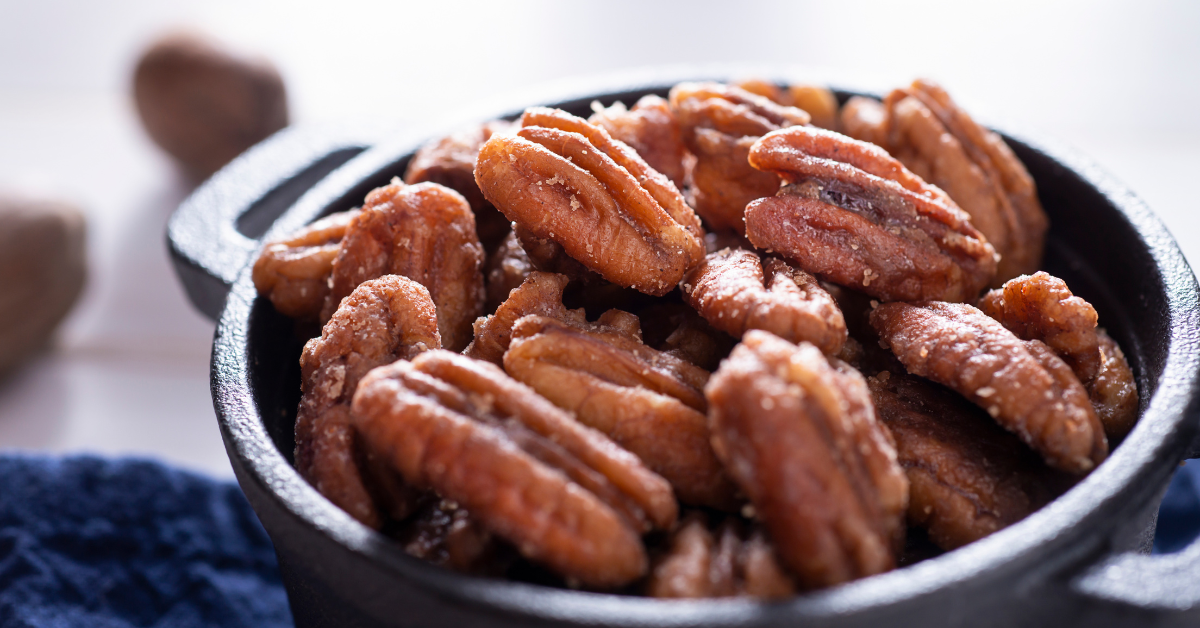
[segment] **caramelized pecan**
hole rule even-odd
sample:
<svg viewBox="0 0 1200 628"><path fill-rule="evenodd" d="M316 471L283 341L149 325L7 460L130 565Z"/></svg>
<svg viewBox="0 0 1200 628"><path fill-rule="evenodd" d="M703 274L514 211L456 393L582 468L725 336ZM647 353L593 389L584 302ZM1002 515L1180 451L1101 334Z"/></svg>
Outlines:
<svg viewBox="0 0 1200 628"><path fill-rule="evenodd" d="M268 297L276 309L286 316L301 319L317 319L329 291L329 277L347 227L360 210L356 209L337 213L321 219L286 237L266 244L254 265L252 277L258 293Z"/></svg>
<svg viewBox="0 0 1200 628"><path fill-rule="evenodd" d="M714 327L740 338L748 329L763 329L792 342L811 341L828 355L836 354L845 342L847 333L842 314L832 298L811 275L775 258L769 258L763 264L756 253L743 249L726 249L707 256L705 260L686 275L681 284L685 299Z"/></svg>
<svg viewBox="0 0 1200 628"><path fill-rule="evenodd" d="M584 322L585 318L582 310L567 310L562 303L563 291L569 282L565 275L534 271L529 274L518 288L510 292L507 299L490 315L477 319L474 324L475 338L463 353L467 356L500 365L511 341L513 324L522 317L535 314L573 321Z"/></svg>
<svg viewBox="0 0 1200 628"><path fill-rule="evenodd" d="M638 315L642 326L643 340L646 345L687 361L709 371L716 369L720 361L729 354L736 342L731 336L712 327L691 307L682 303L658 303L640 311Z"/></svg>
<svg viewBox="0 0 1200 628"><path fill-rule="evenodd" d="M1136 382L1125 356L1116 342L1101 328L1096 331L1100 340L1101 366L1096 377L1086 384L1091 401L1098 417L1105 428L1106 433L1113 442L1119 441L1131 431L1138 418L1138 394Z"/></svg>
<svg viewBox="0 0 1200 628"><path fill-rule="evenodd" d="M903 537L903 514L907 506L908 485L888 435L876 419L864 378L844 363L832 364L816 347L806 342L796 346L762 330L751 330L711 378L705 390L710 406L709 417L714 447L729 472L751 500L780 557L804 588L828 586L893 569L896 563L896 550Z"/></svg>
<svg viewBox="0 0 1200 628"><path fill-rule="evenodd" d="M734 86L767 98L781 105L800 109L811 115L811 124L825 129L838 130L838 103L835 95L826 87L802 83L783 86L760 79L748 79L734 83Z"/></svg>
<svg viewBox="0 0 1200 628"><path fill-rule="evenodd" d="M368 194L361 214L351 221L333 265L330 290L321 316L327 321L342 299L362 282L386 274L404 275L427 288L437 308L438 325L444 347L460 351L471 339L471 323L481 312L484 300L482 272L483 251L476 234L473 214L461 195L439 184L425 183L409 186L396 182Z"/></svg>
<svg viewBox="0 0 1200 628"><path fill-rule="evenodd" d="M747 237L757 247L775 252L793 261L801 268L833 283L849 286L883 300L918 300L973 301L995 272L995 252L962 211L938 189L929 186L878 147L813 127L795 127L765 135L752 148L749 161L755 168L780 174L788 183L777 196L757 200L746 208Z"/></svg>
<svg viewBox="0 0 1200 628"><path fill-rule="evenodd" d="M513 231L509 231L507 235L489 259L485 271L487 296L485 310L493 313L508 298L510 293L522 284L533 269L532 262Z"/></svg>
<svg viewBox="0 0 1200 628"><path fill-rule="evenodd" d="M745 526L733 517L726 517L713 527L704 515L697 512L689 515L672 534L667 552L656 560L646 586L647 596L661 598L696 598L746 596L764 599L779 599L795 594L795 584L779 563L773 550L757 527Z"/></svg>
<svg viewBox="0 0 1200 628"><path fill-rule="evenodd" d="M1086 473L1106 458L1108 448L1103 429L1080 382L1067 365L1039 340L1024 341L979 310L967 304L931 302L917 305L890 303L880 305L869 316L872 325L910 373L928 378L953 389L984 409L1003 427L1018 435L1025 443L1040 453L1050 466L1075 474Z"/></svg>
<svg viewBox="0 0 1200 628"><path fill-rule="evenodd" d="M511 551L477 520L471 517L467 510L452 501L443 499L433 499L428 501L414 517L403 525L397 536L406 553L430 563L465 573L492 575L501 575Z"/></svg>
<svg viewBox="0 0 1200 628"><path fill-rule="evenodd" d="M648 95L641 98L632 109L628 109L619 101L607 108L600 108L589 118L589 122L606 130L615 139L625 143L636 151L651 168L667 177L680 190L684 184L686 152L679 126L667 101L657 95Z"/></svg>

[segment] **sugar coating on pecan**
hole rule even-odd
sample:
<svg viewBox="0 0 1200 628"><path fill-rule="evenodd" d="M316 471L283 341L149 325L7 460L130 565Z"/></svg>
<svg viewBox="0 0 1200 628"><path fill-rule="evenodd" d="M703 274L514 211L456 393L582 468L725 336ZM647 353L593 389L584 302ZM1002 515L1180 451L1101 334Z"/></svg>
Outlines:
<svg viewBox="0 0 1200 628"><path fill-rule="evenodd" d="M1136 381L1123 352L1116 342L1103 329L1099 329L1098 333L1102 363L1096 377L1085 384L1097 415L1104 426L1106 434L1111 441L1116 442L1124 438L1133 428L1138 418L1138 393Z"/></svg>
<svg viewBox="0 0 1200 628"><path fill-rule="evenodd" d="M645 464L668 480L682 502L729 510L739 506L735 488L712 451L705 414L706 404L702 391L709 373L685 361L645 346L629 326L624 329L613 324L630 315L609 313L595 323L565 323L559 319L531 315L517 321L513 328L511 345L503 360L507 372L576 417L580 422L601 431L643 460Z"/></svg>
<svg viewBox="0 0 1200 628"><path fill-rule="evenodd" d="M463 353L468 356L500 365L511 341L513 324L522 317L535 314L572 321L585 322L583 309L567 310L562 303L563 292L569 281L565 275L535 271L529 273L521 285L509 293L508 298L490 315L477 319L474 324L475 338Z"/></svg>
<svg viewBox="0 0 1200 628"><path fill-rule="evenodd" d="M494 312L508 297L510 293L521 285L534 268L529 256L522 246L515 232L511 230L489 258L485 267L486 293L485 311Z"/></svg>
<svg viewBox="0 0 1200 628"><path fill-rule="evenodd" d="M605 129L613 138L626 144L637 152L651 168L667 177L677 188L682 189L684 182L687 153L679 126L667 101L656 95L648 95L643 97L630 109L619 101L606 108L593 106L597 110L587 119L591 123Z"/></svg>
<svg viewBox="0 0 1200 628"><path fill-rule="evenodd" d="M290 235L266 244L253 267L252 278L258 293L268 297L278 312L293 318L314 320L319 316L329 290L329 277L347 227L359 212L358 208L344 212L339 212L318 220Z"/></svg>
<svg viewBox="0 0 1200 628"><path fill-rule="evenodd" d="M733 83L734 86L767 98L781 105L800 109L811 115L811 124L818 127L838 131L838 104L836 96L826 87L808 83L795 83L784 86L761 79L747 79Z"/></svg>
<svg viewBox="0 0 1200 628"><path fill-rule="evenodd" d="M929 81L918 79L910 87L893 90L881 105L857 104L843 113L843 123L847 133L857 138L879 144L923 178L945 190L971 217L971 221L990 241L1001 256L993 286L1015 276L1035 272L1040 264L1048 222L1037 196L1035 183L1024 166L999 135L979 125L939 86Z"/></svg>
<svg viewBox="0 0 1200 628"><path fill-rule="evenodd" d="M476 172L477 182L487 198L512 221L536 237L554 241L569 256L613 283L653 295L668 293L684 272L703 256L699 221L667 178L651 169L631 148L611 138L606 131L559 110L536 108L528 110L522 118L523 127L516 135L494 136L482 148Z"/></svg>
<svg viewBox="0 0 1200 628"><path fill-rule="evenodd" d="M809 124L810 116L802 110L780 105L767 98L736 87L717 83L680 83L670 90L669 101L682 129L685 143L697 160L692 173L691 188L691 203L710 228L734 230L744 234L743 212L751 200L775 194L780 184L777 176L750 168L747 159L750 147L759 136L782 127Z"/></svg>
<svg viewBox="0 0 1200 628"><path fill-rule="evenodd" d="M666 553L656 559L645 587L646 593L649 597L682 599L745 596L763 599L779 599L795 594L796 585L780 564L773 550L758 527L744 525L734 517L724 517L714 525L701 513L695 512L688 515L671 535Z"/></svg>
<svg viewBox="0 0 1200 628"><path fill-rule="evenodd" d="M494 251L510 230L510 222L484 198L474 179L474 171L480 148L494 134L512 131L513 123L498 120L486 122L479 126L463 129L425 144L415 153L408 166L404 179L407 184L431 182L443 185L460 193L469 203L474 214L478 237L487 251Z"/></svg>
<svg viewBox="0 0 1200 628"><path fill-rule="evenodd" d="M847 338L846 325L840 310L829 293L822 289L814 277L776 258L769 258L763 263L755 252L743 249L727 249L708 255L703 262L687 274L681 283L685 300L714 327L739 338L749 329L763 329L792 342L809 341L828 355L837 354Z"/></svg>
<svg viewBox="0 0 1200 628"><path fill-rule="evenodd" d="M372 472L364 463L349 416L350 401L360 380L373 368L441 346L434 305L426 288L402 276L388 275L363 283L350 294L322 329L322 335L307 342L300 357L302 394L295 426L295 465L299 473L326 497L364 524L378 529L384 520L376 501L400 496L393 509L412 505L401 486L382 477L372 485Z"/></svg>
<svg viewBox="0 0 1200 628"><path fill-rule="evenodd" d="M918 300L973 301L995 274L996 253L967 217L943 192L925 183L879 147L814 127L794 127L768 134L756 142L749 155L751 166L780 175L789 183L776 196L755 201L746 208L746 236L756 247L777 253L827 281L851 287L882 300Z"/></svg>
<svg viewBox="0 0 1200 628"><path fill-rule="evenodd" d="M954 392L903 372L883 371L867 380L878 416L893 436L900 463L905 470L910 484L909 524L927 529L931 540L942 549L951 550L984 537L1020 520L1053 498L1051 472L1034 452L1015 436L1003 430L982 410Z"/></svg>
<svg viewBox="0 0 1200 628"><path fill-rule="evenodd" d="M328 320L342 299L364 281L387 274L403 275L426 287L435 303L443 347L460 351L471 340L471 323L481 313L485 297L482 272L483 250L475 231L474 217L467 202L457 192L435 183L422 183L409 186L396 182L368 193L362 212L349 225L333 267L329 292L322 314L322 320Z"/></svg>
<svg viewBox="0 0 1200 628"><path fill-rule="evenodd" d="M903 516L907 506L908 484L886 431L877 420L863 376L845 364L832 364L815 346L805 342L797 346L761 330L751 330L705 386L714 447L726 468L750 499L783 562L804 588L828 586L893 569L896 563L896 551L903 538Z"/></svg>
<svg viewBox="0 0 1200 628"><path fill-rule="evenodd" d="M984 409L1002 426L1041 454L1049 465L1069 473L1085 474L1106 458L1108 447L1104 432L1082 385L1066 363L1041 341L1024 341L972 305L952 303L930 302L921 304L887 303L876 307L870 315L871 324L909 372L948 386Z"/></svg>
<svg viewBox="0 0 1200 628"><path fill-rule="evenodd" d="M522 555L593 588L620 587L644 575L648 563L639 535L648 522L662 528L673 525L678 510L667 483L603 435L580 424L493 365L445 351L431 351L409 362L402 361L371 371L354 395L353 418L366 443L394 466L411 485L430 489L464 507L490 531L514 544Z"/></svg>

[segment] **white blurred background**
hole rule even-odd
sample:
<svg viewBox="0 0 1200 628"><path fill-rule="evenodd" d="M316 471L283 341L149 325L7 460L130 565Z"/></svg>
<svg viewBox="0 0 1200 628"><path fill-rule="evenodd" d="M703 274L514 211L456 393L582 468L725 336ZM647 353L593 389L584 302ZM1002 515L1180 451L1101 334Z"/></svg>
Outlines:
<svg viewBox="0 0 1200 628"><path fill-rule="evenodd" d="M164 243L165 220L191 186L144 135L129 95L132 66L147 42L165 31L187 26L275 61L286 80L294 125L365 119L414 123L481 99L548 81L661 64L716 63L805 66L814 76L891 87L923 75L939 81L972 113L1077 147L1134 190L1163 218L1193 264L1200 263L1200 220L1191 186L1200 172L1200 2L1056 2L1013 0L1004 3L912 2L520 2L296 2L116 0L0 0L0 187L71 199L88 213L91 276L83 299L62 330L57 348L0 384L0 448L149 455L220 477L231 476L208 394L208 362L213 324L191 309L170 268Z"/></svg>

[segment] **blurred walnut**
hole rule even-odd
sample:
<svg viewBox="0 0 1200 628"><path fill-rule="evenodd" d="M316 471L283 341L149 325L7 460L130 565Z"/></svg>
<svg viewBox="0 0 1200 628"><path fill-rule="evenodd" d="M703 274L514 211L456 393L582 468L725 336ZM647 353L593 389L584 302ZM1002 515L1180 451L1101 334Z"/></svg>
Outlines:
<svg viewBox="0 0 1200 628"><path fill-rule="evenodd" d="M240 57L197 35L178 33L161 38L142 55L134 74L134 98L144 126L156 143L179 161L189 174L199 179L206 178L244 151L287 125L288 117L285 87L277 70L266 60Z"/></svg>
<svg viewBox="0 0 1200 628"><path fill-rule="evenodd" d="M25 360L45 345L57 326L70 310L83 288L86 273L84 216L76 209L66 204L13 197L0 197L0 374L5 373Z"/></svg>

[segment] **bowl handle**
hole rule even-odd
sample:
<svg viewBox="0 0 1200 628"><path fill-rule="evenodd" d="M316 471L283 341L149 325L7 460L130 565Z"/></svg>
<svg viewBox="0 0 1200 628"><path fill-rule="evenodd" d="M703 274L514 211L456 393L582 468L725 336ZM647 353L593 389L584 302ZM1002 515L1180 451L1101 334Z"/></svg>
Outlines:
<svg viewBox="0 0 1200 628"><path fill-rule="evenodd" d="M259 248L263 236L274 222L307 191L334 170L370 146L371 133L365 128L335 127L290 127L248 150L213 176L190 195L174 213L168 224L167 235L169 251L176 271L193 305L209 318L216 320L222 310L231 285Z"/></svg>

